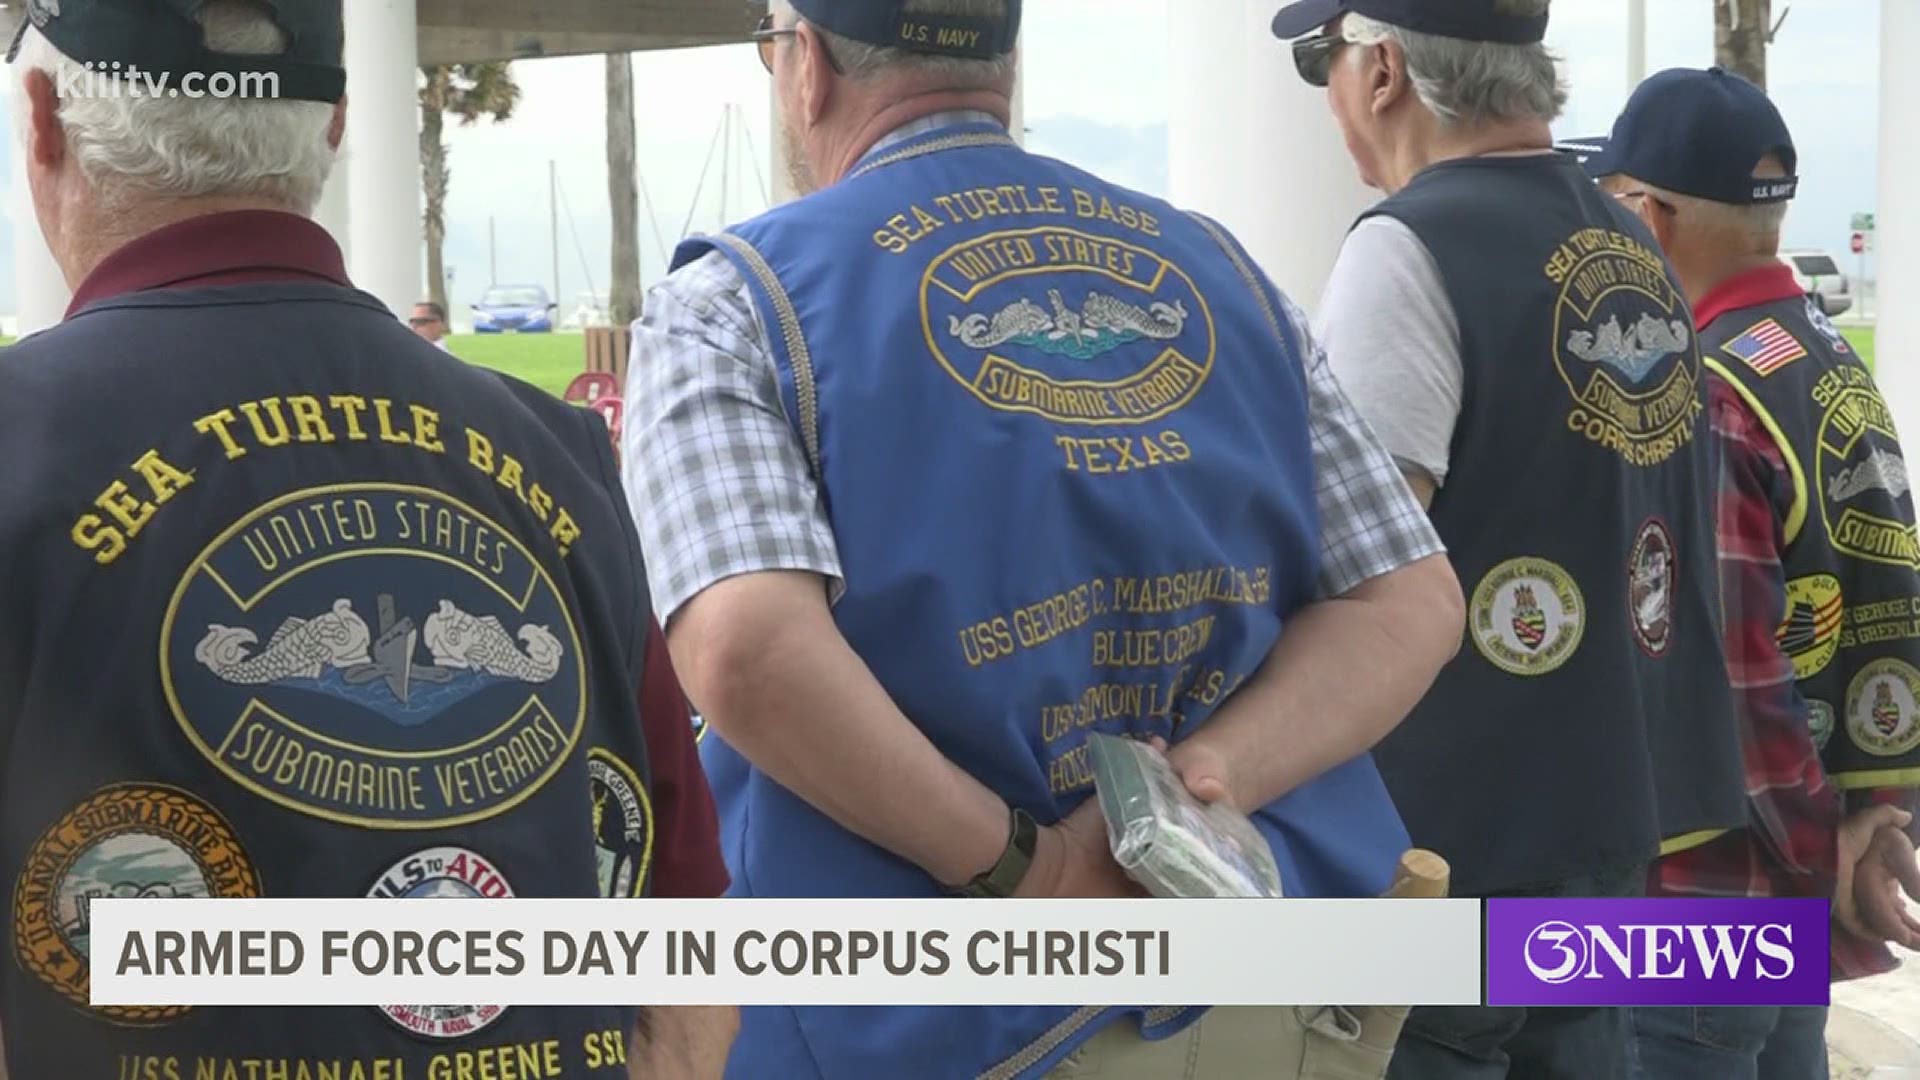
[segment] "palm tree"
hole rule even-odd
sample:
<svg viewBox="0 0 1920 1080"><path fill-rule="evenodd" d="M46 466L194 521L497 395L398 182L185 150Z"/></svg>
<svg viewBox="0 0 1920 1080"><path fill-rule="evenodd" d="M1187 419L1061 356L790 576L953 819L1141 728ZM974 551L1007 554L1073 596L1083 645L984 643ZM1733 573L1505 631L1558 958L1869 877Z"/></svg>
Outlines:
<svg viewBox="0 0 1920 1080"><path fill-rule="evenodd" d="M1771 0L1714 0L1716 60L1718 65L1743 76L1764 90L1767 80L1767 48L1775 28L1771 20Z"/></svg>
<svg viewBox="0 0 1920 1080"><path fill-rule="evenodd" d="M452 113L462 125L472 125L484 117L496 122L507 120L519 102L521 92L511 73L511 61L424 67L420 97L422 113L421 154L425 200L424 228L427 246L430 298L446 310L447 301L443 251L446 231L445 210L451 175L444 132L446 114Z"/></svg>
<svg viewBox="0 0 1920 1080"><path fill-rule="evenodd" d="M607 141L612 228L612 278L609 297L609 311L614 327L626 327L639 314L640 288L638 217L638 197L636 181L635 100L630 54L620 53L606 55Z"/></svg>

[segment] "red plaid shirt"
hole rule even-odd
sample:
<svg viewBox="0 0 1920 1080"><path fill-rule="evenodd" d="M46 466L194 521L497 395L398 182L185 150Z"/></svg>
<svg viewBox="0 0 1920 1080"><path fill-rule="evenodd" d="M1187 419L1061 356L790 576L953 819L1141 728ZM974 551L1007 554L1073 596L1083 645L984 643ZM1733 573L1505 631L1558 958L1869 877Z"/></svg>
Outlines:
<svg viewBox="0 0 1920 1080"><path fill-rule="evenodd" d="M1719 459L1717 543L1727 664L1739 721L1749 803L1749 826L1660 859L1650 879L1650 893L1668 896L1833 897L1837 880L1838 829L1845 813L1871 802L1887 801L1911 806L1911 789L1891 789L1842 793L1828 782L1809 728L1807 704L1797 689L1792 664L1775 636L1786 615L1784 523L1794 499L1790 472L1776 442L1744 400L1718 375L1709 375L1709 417ZM1802 294L1783 265L1743 274L1717 287L1696 306L1696 325L1703 327L1726 312ZM1857 939L1835 926L1832 939L1832 975L1837 981L1892 971L1899 963L1884 943Z"/></svg>

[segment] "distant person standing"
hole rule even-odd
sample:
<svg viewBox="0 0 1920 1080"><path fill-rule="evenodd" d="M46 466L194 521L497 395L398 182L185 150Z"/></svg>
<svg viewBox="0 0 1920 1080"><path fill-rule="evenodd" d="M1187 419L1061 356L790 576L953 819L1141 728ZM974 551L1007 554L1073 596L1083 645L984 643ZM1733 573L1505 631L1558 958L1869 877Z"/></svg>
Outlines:
<svg viewBox="0 0 1920 1080"><path fill-rule="evenodd" d="M1309 0L1282 9L1273 29L1293 43L1301 76L1323 87L1364 181L1389 194L1351 230L1322 302L1318 333L1341 380L1427 505L1469 598L1467 647L1410 716L1374 753L1416 844L1451 862L1456 895L1638 896L1663 839L1736 825L1745 820L1740 764L1719 638L1704 379L1685 300L1643 224L1597 189L1573 158L1553 152L1549 126L1566 100L1556 59L1544 46L1548 0ZM1618 1009L1415 1008L1391 1064L1394 1077L1612 1077L1624 1073L1625 1017Z"/></svg>
<svg viewBox="0 0 1920 1080"><path fill-rule="evenodd" d="M409 325L415 334L445 351L450 351L446 338L449 331L445 309L437 302L426 301L415 304L409 319Z"/></svg>
<svg viewBox="0 0 1920 1080"><path fill-rule="evenodd" d="M1798 189L1797 154L1788 126L1765 92L1737 75L1717 69L1662 71L1637 90L1589 168L1657 237L1690 300L1709 376L1710 417L1722 461L1717 507L1729 667L1747 752L1748 826L1659 861L1648 891L1665 896L1816 897L1834 900L1833 970L1836 980L1880 974L1896 965L1887 943L1920 947L1920 927L1905 915L1900 882L1920 893L1909 814L1920 777L1920 562L1911 482L1892 416L1865 365L1778 257L1783 220ZM1679 1076L1804 1080L1827 1075L1826 1007L1726 1008L1634 1008L1636 1075L1651 1080Z"/></svg>

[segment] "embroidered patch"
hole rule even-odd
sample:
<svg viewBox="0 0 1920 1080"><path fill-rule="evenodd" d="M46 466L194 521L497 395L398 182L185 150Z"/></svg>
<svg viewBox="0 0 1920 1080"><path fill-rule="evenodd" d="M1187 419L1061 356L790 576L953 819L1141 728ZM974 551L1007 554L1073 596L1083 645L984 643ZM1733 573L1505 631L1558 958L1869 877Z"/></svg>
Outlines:
<svg viewBox="0 0 1920 1080"><path fill-rule="evenodd" d="M1817 574L1791 580L1786 583L1787 615L1776 633L1777 642L1793 663L1796 680L1805 680L1818 674L1828 666L1836 652L1844 619L1844 603L1840 581L1832 575Z"/></svg>
<svg viewBox="0 0 1920 1080"><path fill-rule="evenodd" d="M1846 705L1848 731L1856 746L1870 754L1886 757L1901 756L1920 746L1920 671L1900 660L1881 659L1868 664L1857 673L1848 687Z"/></svg>
<svg viewBox="0 0 1920 1080"><path fill-rule="evenodd" d="M952 246L928 263L920 285L920 315L932 359L982 404L997 410L1035 415L1059 424L1108 426L1146 423L1175 413L1196 395L1212 372L1218 340L1210 307L1192 278L1179 266L1154 251L1115 238L1059 226L995 232ZM1036 268L1045 268L1046 278L1035 279Z"/></svg>
<svg viewBox="0 0 1920 1080"><path fill-rule="evenodd" d="M1842 355L1850 355L1852 350L1850 345L1829 316L1809 297L1806 301L1806 316L1809 322L1827 341L1834 351Z"/></svg>
<svg viewBox="0 0 1920 1080"><path fill-rule="evenodd" d="M1851 364L1834 367L1821 375L1810 395L1820 414L1814 468L1819 507L1832 546L1842 554L1867 561L1920 569L1920 534L1916 534L1909 478L1891 412L1865 368Z"/></svg>
<svg viewBox="0 0 1920 1080"><path fill-rule="evenodd" d="M1769 316L1723 346L1724 351L1741 361L1762 377L1767 377L1790 364L1807 356L1807 351L1797 339L1774 319Z"/></svg>
<svg viewBox="0 0 1920 1080"><path fill-rule="evenodd" d="M1585 629L1584 601L1576 583L1562 567L1543 559L1524 557L1503 562L1488 573L1476 588L1471 605L1471 633L1477 648L1488 661L1513 675L1534 676L1548 674L1564 664L1577 647Z"/></svg>
<svg viewBox="0 0 1920 1080"><path fill-rule="evenodd" d="M696 746L703 742L708 732L708 724L704 717L697 712L692 712L691 719Z"/></svg>
<svg viewBox="0 0 1920 1080"><path fill-rule="evenodd" d="M1630 620L1636 640L1648 655L1659 657L1667 652L1672 640L1674 594L1677 583L1677 565L1673 540L1663 521L1656 517L1648 519L1639 532L1629 558L1629 588Z"/></svg>
<svg viewBox="0 0 1920 1080"><path fill-rule="evenodd" d="M1810 733L1817 749L1823 751L1830 740L1835 726L1835 713L1833 707L1826 702L1810 698L1808 720Z"/></svg>
<svg viewBox="0 0 1920 1080"><path fill-rule="evenodd" d="M653 837L653 815L648 792L635 771L611 752L597 747L589 752L587 761L600 895L607 898L630 898L642 895L650 862Z"/></svg>
<svg viewBox="0 0 1920 1080"><path fill-rule="evenodd" d="M368 891L368 897L382 899L511 898L515 895L505 876L483 856L462 846L435 846L410 854L388 868ZM436 1039L454 1039L474 1034L498 1020L506 1012L506 1006L415 1006L393 1005L380 1007L383 1014L406 1031Z"/></svg>
<svg viewBox="0 0 1920 1080"><path fill-rule="evenodd" d="M584 661L572 614L544 568L509 532L465 505L428 489L388 485L348 485L300 492L264 505L229 528L203 552L180 582L162 628L160 661L164 691L179 727L206 758L232 780L274 803L326 820L375 829L441 828L490 818L517 805L544 785L565 761L585 723Z"/></svg>
<svg viewBox="0 0 1920 1080"><path fill-rule="evenodd" d="M1633 236L1603 229L1585 229L1568 237L1543 270L1558 292L1552 341L1544 342L1573 398L1564 426L1637 468L1661 465L1695 438L1704 409L1698 349L1682 294L1672 284L1660 254Z"/></svg>
<svg viewBox="0 0 1920 1080"><path fill-rule="evenodd" d="M188 792L155 784L123 783L102 788L75 807L38 838L26 855L13 900L15 953L20 965L71 1002L112 1021L143 1026L173 1019L187 1013L190 1007L89 1006L89 905L92 899L161 897L248 898L263 895L259 876L229 823L212 807Z"/></svg>

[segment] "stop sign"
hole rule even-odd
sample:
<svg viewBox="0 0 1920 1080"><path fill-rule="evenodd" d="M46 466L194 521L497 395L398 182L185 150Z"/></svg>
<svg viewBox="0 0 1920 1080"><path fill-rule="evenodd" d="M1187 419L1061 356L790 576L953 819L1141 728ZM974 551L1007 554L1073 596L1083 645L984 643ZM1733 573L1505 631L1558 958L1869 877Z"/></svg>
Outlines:
<svg viewBox="0 0 1920 1080"><path fill-rule="evenodd" d="M1851 249L1854 254L1864 254L1866 242L1865 234L1858 232L1852 233L1851 244Z"/></svg>

